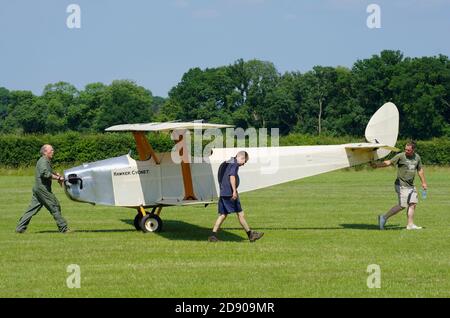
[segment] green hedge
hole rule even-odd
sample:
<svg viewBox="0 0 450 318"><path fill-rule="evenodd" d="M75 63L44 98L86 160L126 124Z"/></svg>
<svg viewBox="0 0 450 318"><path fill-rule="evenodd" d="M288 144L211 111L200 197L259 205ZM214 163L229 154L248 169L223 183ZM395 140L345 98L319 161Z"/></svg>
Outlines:
<svg viewBox="0 0 450 318"><path fill-rule="evenodd" d="M416 150L420 155L424 164L429 165L450 165L450 137L443 137L441 138L435 138L431 140L425 141L417 141L417 146ZM403 140L397 141L397 147L403 150L407 141Z"/></svg>
<svg viewBox="0 0 450 318"><path fill-rule="evenodd" d="M83 134L72 132L54 135L0 135L0 167L22 167L33 166L39 157L39 148L46 143L52 144L55 149L55 156L53 161L55 165L71 164L96 161L125 154L131 150L133 158L138 158L134 139L130 133ZM430 141L417 141L417 151L422 157L424 164L433 165L450 165L450 138L437 138ZM292 135L280 137L280 146L299 145L312 145L339 144L364 141L364 140L348 136L341 137L321 136L315 136L292 134ZM149 134L149 139L156 152L171 151L173 143L168 134ZM401 140L396 144L400 149L404 148L406 140Z"/></svg>
<svg viewBox="0 0 450 318"><path fill-rule="evenodd" d="M12 167L27 166L34 165L36 161L40 156L39 151L41 146L47 143L52 144L55 150L55 155L52 162L56 165L90 162L126 154L131 150L133 158L137 158L137 151L133 136L129 133L85 134L71 132L67 133L54 135L0 135L0 166ZM170 151L173 143L167 135L150 135L149 139L153 147L157 152L164 151Z"/></svg>

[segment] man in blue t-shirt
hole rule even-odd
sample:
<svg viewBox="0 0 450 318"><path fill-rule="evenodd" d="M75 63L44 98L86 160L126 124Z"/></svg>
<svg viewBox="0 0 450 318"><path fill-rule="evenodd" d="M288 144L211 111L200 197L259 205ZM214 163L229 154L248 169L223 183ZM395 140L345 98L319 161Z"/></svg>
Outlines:
<svg viewBox="0 0 450 318"><path fill-rule="evenodd" d="M244 165L249 159L248 153L244 151L239 151L235 158L230 158L230 160L223 162L219 168L218 175L218 179L220 187L220 196L218 204L218 208L219 216L215 224L211 235L208 239L209 242L218 242L217 233L228 214L237 213L238 220L243 228L246 232L250 241L253 242L261 238L265 234L250 230L241 207L237 190L240 181L238 173L239 167Z"/></svg>

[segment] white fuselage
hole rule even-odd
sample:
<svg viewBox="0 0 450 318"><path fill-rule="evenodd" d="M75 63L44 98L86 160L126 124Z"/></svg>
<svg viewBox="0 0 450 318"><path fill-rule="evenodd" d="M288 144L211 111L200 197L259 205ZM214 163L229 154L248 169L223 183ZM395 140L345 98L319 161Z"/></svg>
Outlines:
<svg viewBox="0 0 450 318"><path fill-rule="evenodd" d="M194 193L199 203L213 202L217 200L219 191L219 185L217 179L218 168L222 162L233 157L241 150L245 150L249 155L249 161L239 169L240 180L239 193L245 192L267 187L367 162L373 159L374 153L365 149L359 150L346 149L346 145L332 145L330 146L305 146L254 148L220 148L214 149L207 162L198 163L192 162L190 166ZM153 159L146 161L136 161L128 155L87 164L64 171L66 179L71 175L75 175L82 180L84 188L80 188L82 182L66 182L65 192L73 200L97 204L128 207L168 205L174 205L187 203L184 199L185 191L180 163L172 161L171 153L159 153L160 164L156 164Z"/></svg>

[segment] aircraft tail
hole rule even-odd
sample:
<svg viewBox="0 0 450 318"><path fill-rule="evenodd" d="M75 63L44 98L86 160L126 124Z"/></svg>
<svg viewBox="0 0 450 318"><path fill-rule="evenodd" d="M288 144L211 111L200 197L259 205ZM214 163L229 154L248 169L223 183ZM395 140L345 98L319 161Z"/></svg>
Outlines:
<svg viewBox="0 0 450 318"><path fill-rule="evenodd" d="M366 140L370 143L376 143L385 144L394 147L397 141L399 128L399 113L397 107L392 102L388 102L378 109L375 113L371 118L366 128L365 133ZM376 153L375 159L380 159L386 156L390 153L390 150L384 149L378 149Z"/></svg>

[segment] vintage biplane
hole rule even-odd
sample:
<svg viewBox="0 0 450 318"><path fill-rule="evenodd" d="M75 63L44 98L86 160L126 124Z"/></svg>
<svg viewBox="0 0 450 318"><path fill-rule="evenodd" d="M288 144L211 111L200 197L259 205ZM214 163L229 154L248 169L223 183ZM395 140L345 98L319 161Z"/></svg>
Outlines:
<svg viewBox="0 0 450 318"><path fill-rule="evenodd" d="M160 215L162 208L167 206L206 205L217 202L219 191L217 171L221 163L236 155L237 151L244 150L249 154L249 160L244 168L240 169L241 183L239 189L241 193L271 186L319 174L365 163L385 157L392 151L399 151L395 146L397 140L399 124L399 114L396 106L390 102L385 104L372 116L365 130L366 142L337 145L305 146L229 148L213 148L207 162L191 163L187 159L186 143L183 132L195 129L221 129L233 126L190 122L174 122L118 125L107 128L106 131L121 132L125 131L132 132L135 139L140 160L134 160L129 154L96 162L84 164L64 171L65 180L64 185L65 191L69 198L75 201L95 204L133 208L138 211L133 223L137 230L145 232L159 232L163 225ZM181 131L175 145L180 157L179 162L175 162L171 153L155 153L146 136L146 132L172 132ZM271 172L264 168L269 159L276 160L276 170Z"/></svg>

